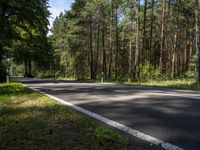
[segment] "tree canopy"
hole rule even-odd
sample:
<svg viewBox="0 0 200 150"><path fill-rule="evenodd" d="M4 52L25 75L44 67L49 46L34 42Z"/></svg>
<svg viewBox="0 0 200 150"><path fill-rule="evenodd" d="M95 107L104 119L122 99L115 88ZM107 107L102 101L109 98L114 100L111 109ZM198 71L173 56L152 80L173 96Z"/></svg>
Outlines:
<svg viewBox="0 0 200 150"><path fill-rule="evenodd" d="M167 78L172 79L182 77L195 76L195 70L192 70L191 63L195 62L199 62L199 25L198 18L199 4L198 0L149 0L142 1L138 0L109 0L76 0L73 4L70 11L63 12L55 21L52 30L53 34L51 38L53 45L54 52L56 53L56 66L61 76L74 76L77 78L89 78L93 79L102 78L112 80L137 80L151 78L149 79ZM199 72L199 65L196 65L196 71ZM199 74L197 78L199 81Z"/></svg>
<svg viewBox="0 0 200 150"><path fill-rule="evenodd" d="M6 62L8 58L13 60L17 62L24 62L25 64L26 76L31 76L31 71L32 61L36 63L38 67L45 66L42 64L47 64L46 62L50 55L50 50L47 37L48 27L49 21L48 23L48 18L50 14L48 10L48 5L47 0L33 0L29 1L25 0L1 0L0 5L0 71L1 81L5 80L5 72Z"/></svg>
<svg viewBox="0 0 200 150"><path fill-rule="evenodd" d="M200 85L200 68L199 35L199 0L108 0L75 0L71 7L71 10L62 12L55 20L51 29L52 34L49 38L47 37L48 29L48 18L50 14L48 10L48 0L33 0L29 1L23 0L1 0L0 5L0 56L1 80L5 79L5 68L8 60L17 63L24 64L25 76L32 76L37 71L46 70L55 76L74 77L78 79L90 79L113 80L147 80L158 79L163 80L183 77L190 78L195 78Z"/></svg>

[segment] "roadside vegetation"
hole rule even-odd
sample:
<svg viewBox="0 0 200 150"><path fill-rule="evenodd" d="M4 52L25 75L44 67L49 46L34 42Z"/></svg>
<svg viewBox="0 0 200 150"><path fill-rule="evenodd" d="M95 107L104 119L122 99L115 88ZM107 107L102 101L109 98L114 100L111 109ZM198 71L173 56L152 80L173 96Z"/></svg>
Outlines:
<svg viewBox="0 0 200 150"><path fill-rule="evenodd" d="M122 81L111 81L107 80L103 82L102 82L99 80L89 80L91 79L85 80L77 80L74 78L64 78L58 77L60 78L55 78L53 79L60 80L72 81L89 82L93 83L108 84L121 84L133 86L143 86L152 87L169 88L181 89L190 90L200 90L200 86L196 83L195 79L187 79L181 78L183 79L169 80L157 80L139 81L132 82Z"/></svg>
<svg viewBox="0 0 200 150"><path fill-rule="evenodd" d="M124 82L123 84L131 85L140 86L145 86L156 87L173 88L181 89L194 90L200 90L200 86L198 84L197 85L195 80L180 79L176 79L178 80L172 80L160 81L152 80L148 81L144 82L146 81L134 82Z"/></svg>
<svg viewBox="0 0 200 150"><path fill-rule="evenodd" d="M116 82L116 80L112 80L106 79L108 80L103 81L103 83L110 84L121 84L139 86L144 86L157 87L174 88L181 89L196 90L200 90L200 85L197 84L195 80L195 61L192 61L190 65L191 70L187 72L182 77L175 79L173 79L169 76L171 75L161 75L159 69L155 69L153 66L148 63L142 66L140 66L140 77L138 80L132 81L127 81L129 80L125 77L123 78L119 78ZM61 77L63 76L56 78L53 79L62 80L78 80L74 77ZM96 80L87 79L81 80L78 81L87 82L85 81L90 82L102 83L101 80L101 78L100 78Z"/></svg>
<svg viewBox="0 0 200 150"><path fill-rule="evenodd" d="M68 149L75 150L73 149L103 150L107 149L111 150L122 149L134 149L132 150L143 149L137 144L133 143L134 141L125 138L107 128L101 126L92 120L86 117L84 117L75 113L70 109L66 107L61 105L49 98L31 90L17 83L11 83L9 84L0 84L0 149Z"/></svg>
<svg viewBox="0 0 200 150"><path fill-rule="evenodd" d="M6 81L6 74L17 76L20 75L26 77L52 77L56 78L60 77L75 78L81 80L88 79L120 82L129 81L145 81L157 80L155 81L175 80L184 78L189 79L191 74L198 85L200 85L200 49L198 44L200 40L199 27L199 0L172 1L168 0L157 1L153 0L148 1L134 0L129 1L119 0L80 0L74 0L69 10L62 12L55 19L50 30L48 27L48 18L51 18L50 13L48 0L39 0L21 1L13 0L12 2L4 0L0 2L0 27L0 82ZM51 35L47 36L48 31Z"/></svg>
<svg viewBox="0 0 200 150"><path fill-rule="evenodd" d="M160 1L154 0L132 0L128 1L122 0L75 0L71 5L71 9L62 12L55 19L50 30L49 28L49 18L53 18L50 11L49 0L0 0L0 82L5 82L8 76L17 76L75 80L103 83L120 84L146 86L165 87L185 89L200 90L200 31L199 14L200 4L198 0L174 0L176 1L164 0ZM114 132L100 126L90 119L81 116L75 113L68 108L60 105L54 101L17 83L11 83L9 84L0 84L0 149L90 149L94 150L115 149L136 149L140 148L132 142L123 138Z"/></svg>

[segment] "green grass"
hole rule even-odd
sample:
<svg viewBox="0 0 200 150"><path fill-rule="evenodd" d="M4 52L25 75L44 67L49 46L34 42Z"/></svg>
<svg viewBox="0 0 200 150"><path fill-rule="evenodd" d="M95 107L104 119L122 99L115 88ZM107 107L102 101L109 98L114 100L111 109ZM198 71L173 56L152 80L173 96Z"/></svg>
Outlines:
<svg viewBox="0 0 200 150"><path fill-rule="evenodd" d="M100 81L96 80L83 80L83 82L87 81L88 82L92 82L102 84L120 84L136 86L141 86L156 87L173 88L181 89L194 90L200 90L200 85L197 85L195 80L193 79L177 79L173 80L155 80L143 81L127 82L120 82L110 81L106 81L102 83ZM75 80L77 79L71 78L59 78L56 80Z"/></svg>
<svg viewBox="0 0 200 150"><path fill-rule="evenodd" d="M38 149L62 149L77 150L81 149L94 150L100 150L133 149L142 149L142 148L129 139L121 136L117 133L99 125L95 121L88 118L89 117L84 117L75 113L69 108L61 105L49 98L31 90L17 83L12 83L8 84L0 84L0 149Z"/></svg>
<svg viewBox="0 0 200 150"><path fill-rule="evenodd" d="M67 80L72 81L77 79L73 77L59 77L55 79L60 80Z"/></svg>
<svg viewBox="0 0 200 150"><path fill-rule="evenodd" d="M189 79L178 79L174 80L164 80L166 81L158 80L141 81L129 82L114 82L106 81L103 83L102 83L98 81L94 81L94 82L102 84L121 84L135 86L142 86L153 87L170 88L182 89L191 90L200 90L200 85L197 85L195 80Z"/></svg>
<svg viewBox="0 0 200 150"><path fill-rule="evenodd" d="M139 82L125 82L122 84L132 85L139 86L143 86L158 87L173 88L181 89L196 90L200 90L200 86L196 84L195 80L183 79L176 79L178 80L174 80L160 81L155 81Z"/></svg>

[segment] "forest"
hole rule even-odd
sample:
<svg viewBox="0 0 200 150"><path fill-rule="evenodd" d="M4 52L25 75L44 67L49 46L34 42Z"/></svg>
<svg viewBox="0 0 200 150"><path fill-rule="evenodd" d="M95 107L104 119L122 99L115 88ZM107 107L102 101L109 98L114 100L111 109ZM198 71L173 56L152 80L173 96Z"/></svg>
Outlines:
<svg viewBox="0 0 200 150"><path fill-rule="evenodd" d="M197 84L200 84L200 53L199 49L200 45L199 38L199 0L75 0L71 7L71 10L63 12L56 18L50 31L51 35L47 37L48 29L48 18L50 14L48 10L48 0L31 0L31 3L24 0L16 1L10 1L4 0L0 4L0 75L1 81L5 80L6 73L9 72L14 75L22 74L27 77L39 76L40 77L71 77L82 80L89 79L107 81L129 81L152 80L171 80L179 78L189 78L196 79Z"/></svg>
<svg viewBox="0 0 200 150"><path fill-rule="evenodd" d="M48 25L49 23L48 18L50 14L48 10L48 2L45 0L29 0L31 1L23 0L1 0L0 3L0 82L5 81L6 75L9 75L13 68L18 67L17 71L21 72L24 76L29 77L33 77L33 68L39 70L43 70L48 68L51 63L53 59L53 52L50 44L49 43L47 35L48 31ZM16 70L13 70L14 74L17 74ZM19 66L23 65L23 67Z"/></svg>

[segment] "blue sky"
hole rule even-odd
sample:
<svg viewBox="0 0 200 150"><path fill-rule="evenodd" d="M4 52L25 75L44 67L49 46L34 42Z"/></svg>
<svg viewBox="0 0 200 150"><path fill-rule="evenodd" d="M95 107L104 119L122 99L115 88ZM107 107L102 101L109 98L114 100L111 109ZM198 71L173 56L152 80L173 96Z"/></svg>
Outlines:
<svg viewBox="0 0 200 150"><path fill-rule="evenodd" d="M49 10L51 14L51 17L49 18L50 26L51 27L53 22L57 15L58 16L62 11L67 10L69 10L71 5L74 1L75 0L49 0L49 6L50 6Z"/></svg>

